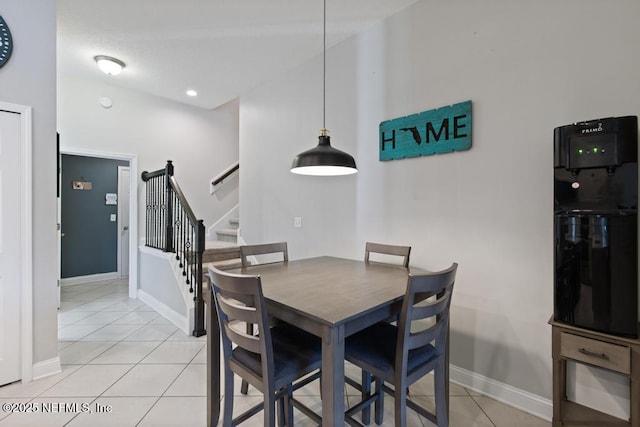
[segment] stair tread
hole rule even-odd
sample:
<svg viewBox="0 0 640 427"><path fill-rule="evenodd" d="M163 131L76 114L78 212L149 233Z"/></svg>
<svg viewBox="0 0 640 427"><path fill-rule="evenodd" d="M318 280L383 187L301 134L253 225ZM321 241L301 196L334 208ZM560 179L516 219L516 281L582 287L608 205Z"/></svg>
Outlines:
<svg viewBox="0 0 640 427"><path fill-rule="evenodd" d="M226 241L215 240L205 241L205 250L209 250L210 249L214 250L217 249L233 248L238 246L237 243Z"/></svg>
<svg viewBox="0 0 640 427"><path fill-rule="evenodd" d="M237 229L218 229L220 230L216 230L216 233L221 235L225 235L236 236L237 234Z"/></svg>

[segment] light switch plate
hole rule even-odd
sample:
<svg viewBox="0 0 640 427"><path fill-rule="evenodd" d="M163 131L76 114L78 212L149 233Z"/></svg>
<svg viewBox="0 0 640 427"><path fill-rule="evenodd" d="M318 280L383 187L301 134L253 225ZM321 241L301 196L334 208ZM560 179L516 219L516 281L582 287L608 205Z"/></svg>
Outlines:
<svg viewBox="0 0 640 427"><path fill-rule="evenodd" d="M112 222L116 222L117 218L116 214L110 214L110 221Z"/></svg>

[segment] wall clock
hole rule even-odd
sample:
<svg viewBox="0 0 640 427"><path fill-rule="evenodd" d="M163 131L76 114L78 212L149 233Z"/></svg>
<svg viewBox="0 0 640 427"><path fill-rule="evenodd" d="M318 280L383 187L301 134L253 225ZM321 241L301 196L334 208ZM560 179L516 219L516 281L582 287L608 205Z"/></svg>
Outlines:
<svg viewBox="0 0 640 427"><path fill-rule="evenodd" d="M0 18L0 69L6 64L10 57L12 52L13 44L12 37L8 26L1 15Z"/></svg>

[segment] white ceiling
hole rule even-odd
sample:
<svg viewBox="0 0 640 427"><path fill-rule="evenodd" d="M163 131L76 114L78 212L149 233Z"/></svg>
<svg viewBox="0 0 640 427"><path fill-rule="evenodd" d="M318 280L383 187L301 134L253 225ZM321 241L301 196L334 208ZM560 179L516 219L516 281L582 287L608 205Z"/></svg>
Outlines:
<svg viewBox="0 0 640 427"><path fill-rule="evenodd" d="M89 78L102 79L112 84L209 109L230 101L244 92L321 53L323 0L58 0L58 72ZM419 0L327 0L327 47L332 46ZM110 77L101 73L93 60L94 55L110 55L128 64L120 75ZM200 94L195 98L187 97L186 89L195 89Z"/></svg>

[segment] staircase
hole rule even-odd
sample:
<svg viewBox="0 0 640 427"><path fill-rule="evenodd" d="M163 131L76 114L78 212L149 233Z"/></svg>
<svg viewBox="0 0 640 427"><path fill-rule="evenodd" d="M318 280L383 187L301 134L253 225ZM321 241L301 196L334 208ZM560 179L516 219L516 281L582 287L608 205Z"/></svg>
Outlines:
<svg viewBox="0 0 640 427"><path fill-rule="evenodd" d="M229 219L229 228L225 228L216 230L217 240L224 242L231 242L237 245L237 233L239 226L239 219L235 218L231 218L233 219Z"/></svg>
<svg viewBox="0 0 640 427"><path fill-rule="evenodd" d="M216 230L217 240L206 241L206 248L203 254L203 274L207 274L206 268L209 263L221 270L227 270L241 267L240 250L237 241L237 231L239 227L239 221L236 217L228 220L230 227Z"/></svg>
<svg viewBox="0 0 640 427"><path fill-rule="evenodd" d="M203 221L197 218L191 208L174 175L174 165L169 159L164 168L151 172L144 171L140 176L145 184L145 247L150 249L149 258L145 264L149 276L166 267L175 274L171 275L163 274L153 283L161 285L144 289L140 288L140 295L146 295L149 303L166 312L166 317L185 331L192 328L192 335L197 337L205 334L205 305L203 293L208 284L207 263L213 263L217 268L224 269L241 267L240 252L237 241L238 220L227 220L237 215L237 206L212 226L212 230L216 230L218 224L227 221L230 227L216 233L217 240L206 242L206 236L212 234L210 229L208 233ZM224 179L239 169L239 164L236 163L211 183L214 192L216 185L221 185ZM176 297L184 299L185 306L179 303L174 305ZM179 284L178 292L172 287ZM193 299L193 309L189 306Z"/></svg>

